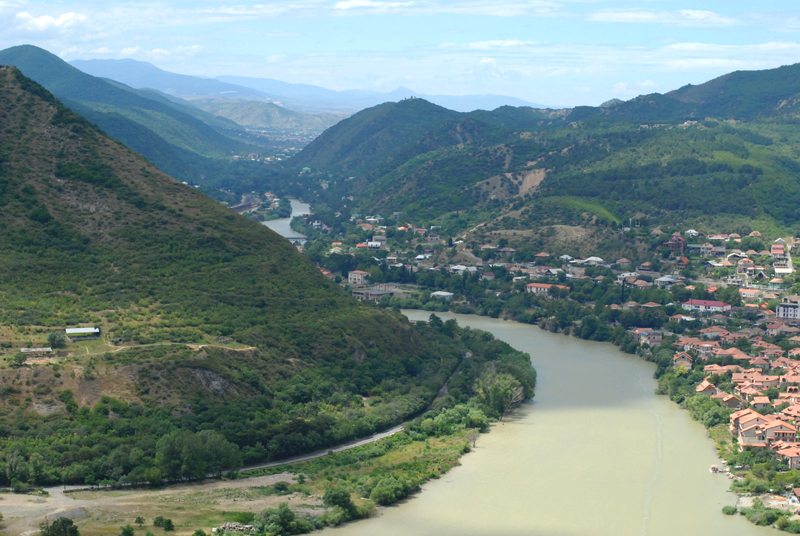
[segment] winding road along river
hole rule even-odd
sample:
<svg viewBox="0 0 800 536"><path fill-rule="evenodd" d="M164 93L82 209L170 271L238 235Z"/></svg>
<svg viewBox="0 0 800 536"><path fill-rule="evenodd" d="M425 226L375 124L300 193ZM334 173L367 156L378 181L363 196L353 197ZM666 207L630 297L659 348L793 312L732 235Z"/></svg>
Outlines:
<svg viewBox="0 0 800 536"><path fill-rule="evenodd" d="M529 353L539 378L534 402L524 406L510 419L482 435L475 450L462 458L462 466L423 486L423 491L401 504L380 510L380 516L324 532L330 536L550 535L554 536L701 535L765 535L768 529L756 527L739 516L723 516L720 509L737 501L725 476L709 473L710 465L720 463L703 427L667 398L654 395L653 365L621 352L610 344L589 342L546 332L536 327L482 317L438 313L443 318L456 318L460 325L486 330L518 349ZM429 312L405 311L410 320L427 320Z"/></svg>

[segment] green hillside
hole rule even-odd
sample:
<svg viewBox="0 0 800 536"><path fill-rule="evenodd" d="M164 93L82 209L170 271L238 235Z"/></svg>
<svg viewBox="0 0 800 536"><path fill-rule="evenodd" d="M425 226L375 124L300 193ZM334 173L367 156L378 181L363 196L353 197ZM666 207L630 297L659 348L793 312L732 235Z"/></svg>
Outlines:
<svg viewBox="0 0 800 536"><path fill-rule="evenodd" d="M97 125L105 132L147 158L164 171L179 179L195 182L204 177L218 177L216 160L229 158L233 154L244 154L259 152L260 148L240 140L242 131L235 125L221 126L222 119L195 109L188 113L186 107L162 98L151 98L146 92L134 90L116 82L111 82L91 76L71 66L56 56L38 47L23 45L0 51L0 65L16 65L21 71L51 91L60 99ZM225 171L222 176L232 176L235 172Z"/></svg>
<svg viewBox="0 0 800 536"><path fill-rule="evenodd" d="M264 226L240 216L168 176L76 114L14 67L0 67L0 208L0 339L4 353L0 368L0 485L113 482L128 483L195 478L246 462L278 458L322 448L383 429L425 409L468 350L454 326L417 329L398 313L362 306L327 279L289 243ZM19 347L52 345L65 327L98 326L103 339L68 343L63 356L38 365L19 366ZM498 348L475 357L496 362L511 350ZM519 368L522 382L531 375ZM462 402L472 395L466 385Z"/></svg>
<svg viewBox="0 0 800 536"><path fill-rule="evenodd" d="M394 158L396 153L414 145L430 130L449 120L453 120L463 115L418 99L409 99L394 103L385 103L360 112L333 126L316 139L290 162L294 169L307 167L346 174L362 174L371 172L374 167L385 163L399 165L405 161Z"/></svg>
<svg viewBox="0 0 800 536"><path fill-rule="evenodd" d="M506 107L467 114L443 113L422 99L371 108L341 122L313 142L290 163L313 169L300 180L314 200L318 196L322 209L341 210L341 196L353 195L356 213L399 213L418 224L437 224L450 233L509 231L510 236L555 225L577 226L616 225L631 218L657 224L688 224L710 230L767 231L771 234L800 231L800 157L796 125L799 115L800 66L791 66L767 71L734 73L699 86L688 87L666 95L652 94L599 106L556 111ZM320 191L320 180L329 182L329 190Z"/></svg>

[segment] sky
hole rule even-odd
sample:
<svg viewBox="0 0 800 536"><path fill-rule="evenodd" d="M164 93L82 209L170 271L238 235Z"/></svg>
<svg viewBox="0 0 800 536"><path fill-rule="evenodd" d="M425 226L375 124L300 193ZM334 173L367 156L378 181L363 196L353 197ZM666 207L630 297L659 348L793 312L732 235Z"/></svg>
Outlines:
<svg viewBox="0 0 800 536"><path fill-rule="evenodd" d="M735 70L765 69L800 62L800 3L796 0L741 1L683 0L297 0L249 3L202 0L166 2L0 0L0 49L27 43L45 48L65 60L135 58L169 71L211 77L222 75L252 76L318 85L332 89L361 89L389 91L401 86L426 94L500 94L550 106L596 105L613 98L626 100L641 94L664 93L690 83L698 84Z"/></svg>

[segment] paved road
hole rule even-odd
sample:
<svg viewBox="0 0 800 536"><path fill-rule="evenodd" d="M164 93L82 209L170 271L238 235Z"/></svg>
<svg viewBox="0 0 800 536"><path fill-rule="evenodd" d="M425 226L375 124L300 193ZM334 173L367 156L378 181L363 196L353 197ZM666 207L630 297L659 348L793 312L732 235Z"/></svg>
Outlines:
<svg viewBox="0 0 800 536"><path fill-rule="evenodd" d="M396 426L386 431L325 450L305 455L264 464L259 464L241 468L239 471L244 471L274 467L281 465L305 461L328 455L330 452L337 453L368 444L372 443L395 434L404 430L405 423Z"/></svg>

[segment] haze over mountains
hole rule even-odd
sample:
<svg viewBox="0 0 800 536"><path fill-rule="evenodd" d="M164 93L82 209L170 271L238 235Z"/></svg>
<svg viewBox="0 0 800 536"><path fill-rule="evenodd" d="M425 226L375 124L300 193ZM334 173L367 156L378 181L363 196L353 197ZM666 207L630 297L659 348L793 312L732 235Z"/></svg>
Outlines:
<svg viewBox="0 0 800 536"><path fill-rule="evenodd" d="M178 178L188 177L238 193L269 189L305 197L319 188L319 180L332 181L327 193L314 192L335 205L332 198L353 195L360 211L402 211L421 221L438 221L450 214L475 211L474 222L512 229L551 224L582 224L584 215L609 222L644 216L667 220L729 217L773 227L791 225L800 217L790 205L796 201L798 156L791 150L800 92L798 64L765 71L732 73L698 86L687 86L666 94L651 94L594 107L553 110L506 106L463 113L416 98L381 104L361 111L329 128L295 157L277 167L262 166L237 175L228 171L210 172L185 155L219 163L235 151L256 151L244 143L246 131L268 122L281 122L286 129L299 128L308 117L315 117L320 131L339 117L305 115L253 97L296 91L301 100L329 95L328 90L253 79L210 80L167 73L142 62L86 62L81 65L114 67L118 77L130 70L129 82L140 84L159 79L160 89L134 89L124 83L88 76L36 47L18 47L0 53L0 61L18 64L84 112L91 120ZM162 91L190 92L195 106ZM770 200L770 190L784 188L781 198ZM733 200L725 196L734 184L740 195ZM703 196L713 195L725 200L709 205ZM293 179L305 167L313 169L298 182ZM241 96L235 99L220 97L230 90ZM466 219L456 224L468 231ZM174 128L178 118L187 127Z"/></svg>
<svg viewBox="0 0 800 536"><path fill-rule="evenodd" d="M289 83L271 79L235 76L222 76L212 79L177 74L164 71L149 63L128 59L115 60L75 60L70 63L85 72L99 77L113 79L135 88L150 88L179 96L213 96L244 100L262 100L300 111L351 113L386 102L396 101L411 97L418 97L457 111L471 111L477 109L492 109L505 105L544 108L545 106L502 95L470 95L460 96L438 95L424 95L402 87L387 93L364 90L352 90L336 91L313 85Z"/></svg>

